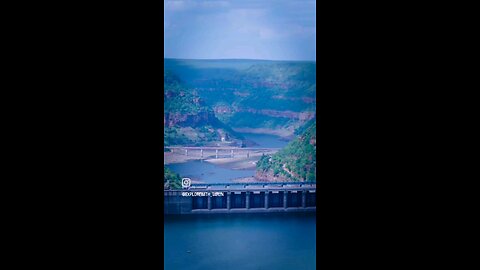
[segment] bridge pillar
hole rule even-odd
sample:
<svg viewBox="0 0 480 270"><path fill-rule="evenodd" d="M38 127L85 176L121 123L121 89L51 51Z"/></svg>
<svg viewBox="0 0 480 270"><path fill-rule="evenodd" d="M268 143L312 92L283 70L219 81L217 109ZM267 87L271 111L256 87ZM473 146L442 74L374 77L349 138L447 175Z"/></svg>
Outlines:
<svg viewBox="0 0 480 270"><path fill-rule="evenodd" d="M234 155L234 152L232 148L231 152L231 156L233 159Z"/></svg>
<svg viewBox="0 0 480 270"><path fill-rule="evenodd" d="M306 208L306 193L307 191L305 190L303 191L302 192L302 208Z"/></svg>
<svg viewBox="0 0 480 270"><path fill-rule="evenodd" d="M267 190L265 193L265 204L264 202L265 206L265 209L268 209L268 200L269 202L268 197L269 193Z"/></svg>
<svg viewBox="0 0 480 270"><path fill-rule="evenodd" d="M287 208L287 198L288 192L286 191L284 191L283 198L283 204L284 208Z"/></svg>
<svg viewBox="0 0 480 270"><path fill-rule="evenodd" d="M201 156L203 159L203 149L201 149Z"/></svg>
<svg viewBox="0 0 480 270"><path fill-rule="evenodd" d="M230 210L231 208L231 192L227 192L227 210Z"/></svg>
<svg viewBox="0 0 480 270"><path fill-rule="evenodd" d="M212 200L211 196L208 196L207 198L207 202L208 210L211 210L212 208L212 204L211 200Z"/></svg>
<svg viewBox="0 0 480 270"><path fill-rule="evenodd" d="M247 158L249 158L249 152L247 150Z"/></svg>
<svg viewBox="0 0 480 270"><path fill-rule="evenodd" d="M188 149L185 149L185 155L188 156Z"/></svg>
<svg viewBox="0 0 480 270"><path fill-rule="evenodd" d="M216 149L216 157L214 158L218 159L218 149Z"/></svg>
<svg viewBox="0 0 480 270"><path fill-rule="evenodd" d="M246 194L246 209L249 209L250 207L250 192L247 191Z"/></svg>

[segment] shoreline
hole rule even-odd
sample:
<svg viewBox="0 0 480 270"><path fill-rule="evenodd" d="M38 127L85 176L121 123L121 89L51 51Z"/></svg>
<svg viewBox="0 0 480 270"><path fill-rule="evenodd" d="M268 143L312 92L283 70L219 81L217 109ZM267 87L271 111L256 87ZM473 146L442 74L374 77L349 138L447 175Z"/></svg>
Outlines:
<svg viewBox="0 0 480 270"><path fill-rule="evenodd" d="M227 158L209 159L203 160L205 161L218 166L224 168L235 170L249 170L256 169L256 164L260 158L259 156L253 156L253 155L249 158Z"/></svg>
<svg viewBox="0 0 480 270"><path fill-rule="evenodd" d="M237 170L248 169L252 169L256 168L256 162L260 159L263 154L268 155L275 153L277 151L267 151L263 152L250 152L248 159L244 156L231 158L229 157L221 157L217 158L213 155L208 156L204 157L196 156L188 156L181 154L169 152L164 152L164 165L167 165L180 163L184 163L195 160L202 160L209 163L226 168Z"/></svg>
<svg viewBox="0 0 480 270"><path fill-rule="evenodd" d="M277 151L267 151L265 152L250 152L249 157L243 156L231 158L232 157L223 157L215 158L215 155L211 155L202 157L198 155L191 155L187 156L183 154L170 152L164 152L164 165L184 163L191 161L198 160L202 160L216 166L227 169L234 170L256 170L256 164L263 154L268 155L275 153ZM228 182L237 183L251 183L255 182L274 183L280 181L269 181L264 179L260 179L256 178L254 171L254 175L245 177L241 177L229 180ZM192 179L192 183L199 184L205 184L207 183L198 179Z"/></svg>
<svg viewBox="0 0 480 270"><path fill-rule="evenodd" d="M281 129L275 130L277 129L259 128L232 128L235 132L242 133L263 134L274 135L280 137L284 139L291 140L294 136L294 132L293 130Z"/></svg>

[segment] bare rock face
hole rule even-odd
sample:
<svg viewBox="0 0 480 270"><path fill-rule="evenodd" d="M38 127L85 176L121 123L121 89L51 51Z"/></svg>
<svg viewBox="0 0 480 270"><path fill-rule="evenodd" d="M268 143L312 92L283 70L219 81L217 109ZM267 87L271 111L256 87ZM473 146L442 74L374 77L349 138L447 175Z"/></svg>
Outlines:
<svg viewBox="0 0 480 270"><path fill-rule="evenodd" d="M302 112L304 113L299 113L299 117L298 118L303 121L307 121L313 119L316 115L316 113L314 112Z"/></svg>
<svg viewBox="0 0 480 270"><path fill-rule="evenodd" d="M182 127L194 127L207 125L211 124L215 124L217 120L213 112L214 111L205 111L197 114L172 113L165 113L164 118L164 125L167 127L179 126Z"/></svg>
<svg viewBox="0 0 480 270"><path fill-rule="evenodd" d="M246 112L258 114L273 117L279 117L293 119L297 119L303 121L307 121L315 117L315 112L295 112L286 110L284 111L265 109L259 110L252 108L240 108L233 110L229 110L230 113L231 111L238 112Z"/></svg>
<svg viewBox="0 0 480 270"><path fill-rule="evenodd" d="M227 106L216 106L214 109L215 113L223 114L226 113L232 113L233 109L231 107Z"/></svg>

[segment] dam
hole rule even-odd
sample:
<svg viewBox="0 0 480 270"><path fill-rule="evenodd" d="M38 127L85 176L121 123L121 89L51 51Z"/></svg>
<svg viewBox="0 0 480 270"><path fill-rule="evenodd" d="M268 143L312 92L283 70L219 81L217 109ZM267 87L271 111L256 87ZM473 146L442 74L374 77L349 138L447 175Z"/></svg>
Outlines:
<svg viewBox="0 0 480 270"><path fill-rule="evenodd" d="M179 190L164 190L164 214L168 215L173 214L184 214L249 213L284 212L316 212L316 182L299 182L267 183L263 182L261 183L244 183L192 184L190 187Z"/></svg>

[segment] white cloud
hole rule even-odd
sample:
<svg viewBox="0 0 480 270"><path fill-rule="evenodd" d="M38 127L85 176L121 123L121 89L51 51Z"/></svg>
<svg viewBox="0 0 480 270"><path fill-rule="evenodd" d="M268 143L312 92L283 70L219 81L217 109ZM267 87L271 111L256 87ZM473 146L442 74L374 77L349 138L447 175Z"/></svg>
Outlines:
<svg viewBox="0 0 480 270"><path fill-rule="evenodd" d="M189 5L187 5L187 1L177 0L166 0L164 3L165 12L166 11L178 11L185 10L189 8Z"/></svg>
<svg viewBox="0 0 480 270"><path fill-rule="evenodd" d="M315 1L280 0L276 1L260 0L233 0L205 1L183 0L167 0L164 2L165 8L165 27L164 36L168 38L168 55L183 58L217 58L221 57L240 58L263 58L267 59L298 58L303 58L315 48L310 48L311 40L315 40L316 29L315 24Z"/></svg>
<svg viewBox="0 0 480 270"><path fill-rule="evenodd" d="M220 0L201 1L197 0L198 1L192 0L165 0L164 4L165 10L166 11L182 11L194 9L204 8L218 8L227 7L231 4L228 1Z"/></svg>

